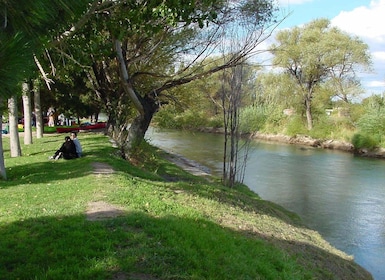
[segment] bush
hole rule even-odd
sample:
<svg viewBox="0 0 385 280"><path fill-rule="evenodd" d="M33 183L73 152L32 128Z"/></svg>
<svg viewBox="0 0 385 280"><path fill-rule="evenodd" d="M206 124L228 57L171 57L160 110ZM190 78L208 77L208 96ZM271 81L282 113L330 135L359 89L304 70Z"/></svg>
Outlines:
<svg viewBox="0 0 385 280"><path fill-rule="evenodd" d="M223 119L223 115L221 114L219 115L217 115L213 117L208 120L208 127L210 127L219 128L224 126Z"/></svg>
<svg viewBox="0 0 385 280"><path fill-rule="evenodd" d="M154 121L158 127L164 128L179 129L192 129L196 128L209 126L210 122L208 118L204 112L197 112L193 110L189 109L182 112L178 112L174 109L170 107L163 107L154 117ZM218 124L217 120L215 123Z"/></svg>
<svg viewBox="0 0 385 280"><path fill-rule="evenodd" d="M174 119L177 114L176 110L169 108L165 107L160 110L157 113L154 117L153 120L157 125L158 126L162 128L179 128L177 125L177 124Z"/></svg>
<svg viewBox="0 0 385 280"><path fill-rule="evenodd" d="M178 126L182 128L189 129L203 127L207 126L208 122L207 121L207 116L202 112L196 112L192 110L186 110L181 114L174 119Z"/></svg>
<svg viewBox="0 0 385 280"><path fill-rule="evenodd" d="M267 111L265 108L261 107L254 107L250 106L242 109L240 115L240 130L243 132L249 133L261 130L265 125L267 118Z"/></svg>
<svg viewBox="0 0 385 280"><path fill-rule="evenodd" d="M378 139L376 139L373 137L368 135L364 135L359 133L357 133L352 137L352 141L351 141L355 148L356 149L360 149L364 148L371 149L375 148L379 143Z"/></svg>
<svg viewBox="0 0 385 280"><path fill-rule="evenodd" d="M290 118L286 126L286 130L285 133L290 136L294 136L298 134L307 134L308 132L304 123L304 122L300 116L296 115L291 117Z"/></svg>

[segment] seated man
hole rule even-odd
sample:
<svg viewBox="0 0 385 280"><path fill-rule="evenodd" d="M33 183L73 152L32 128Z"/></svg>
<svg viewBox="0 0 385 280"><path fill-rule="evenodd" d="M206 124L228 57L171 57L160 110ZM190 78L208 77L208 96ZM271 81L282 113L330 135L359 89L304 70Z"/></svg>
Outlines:
<svg viewBox="0 0 385 280"><path fill-rule="evenodd" d="M69 138L71 137L67 136L65 137L65 141L60 148L60 149L55 152L54 156L51 156L50 159L54 159L56 160L60 158L68 159L72 159L77 158L76 148L74 142Z"/></svg>
<svg viewBox="0 0 385 280"><path fill-rule="evenodd" d="M80 157L82 156L82 147L78 138L77 137L77 133L75 132L71 132L70 137L74 144L75 144L77 157L81 158Z"/></svg>

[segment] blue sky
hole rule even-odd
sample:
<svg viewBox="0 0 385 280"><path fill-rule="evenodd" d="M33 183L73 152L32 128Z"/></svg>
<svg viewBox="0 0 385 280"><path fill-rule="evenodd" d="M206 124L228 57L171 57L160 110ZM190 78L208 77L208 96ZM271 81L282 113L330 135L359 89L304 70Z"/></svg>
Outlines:
<svg viewBox="0 0 385 280"><path fill-rule="evenodd" d="M342 30L349 33L354 36L357 36L368 45L372 57L373 67L373 73L359 73L362 86L365 88L367 96L374 93L379 94L385 92L385 0L277 0L280 6L281 14L289 16L279 25L278 29L289 28L302 25L318 18L327 18L331 20L332 25L336 26Z"/></svg>

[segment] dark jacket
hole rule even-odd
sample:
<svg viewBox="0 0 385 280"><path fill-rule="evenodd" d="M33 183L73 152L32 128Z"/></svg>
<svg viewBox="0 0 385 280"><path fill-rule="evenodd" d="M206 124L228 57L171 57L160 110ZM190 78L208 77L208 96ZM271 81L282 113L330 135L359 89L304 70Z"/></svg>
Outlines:
<svg viewBox="0 0 385 280"><path fill-rule="evenodd" d="M77 158L76 148L74 142L68 137L66 137L64 142L59 150L57 150L54 156L54 158L59 158L63 157L65 159L72 159Z"/></svg>

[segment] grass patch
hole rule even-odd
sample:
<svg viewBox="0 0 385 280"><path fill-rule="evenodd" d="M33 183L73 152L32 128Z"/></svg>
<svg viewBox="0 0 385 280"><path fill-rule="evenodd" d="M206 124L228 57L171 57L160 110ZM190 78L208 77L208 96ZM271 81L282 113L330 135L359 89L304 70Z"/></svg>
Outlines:
<svg viewBox="0 0 385 280"><path fill-rule="evenodd" d="M121 159L106 137L100 134L82 133L79 137L84 149L84 157L79 159L51 161L47 159L61 145L64 135L51 134L41 139L34 139L34 145L22 146L23 156L18 158L10 158L8 138L3 137L8 180L0 182L0 279L334 279L368 279L368 275L347 256L333 248L316 233L302 225L297 216L274 204L261 199L244 186L230 189L187 173L162 157L163 152L144 144L142 151L138 151L135 162L131 163ZM90 202L101 201L119 208L123 212L119 216L92 221L88 220L86 212ZM110 174L94 174L92 165L96 162L106 163L115 170Z"/></svg>

